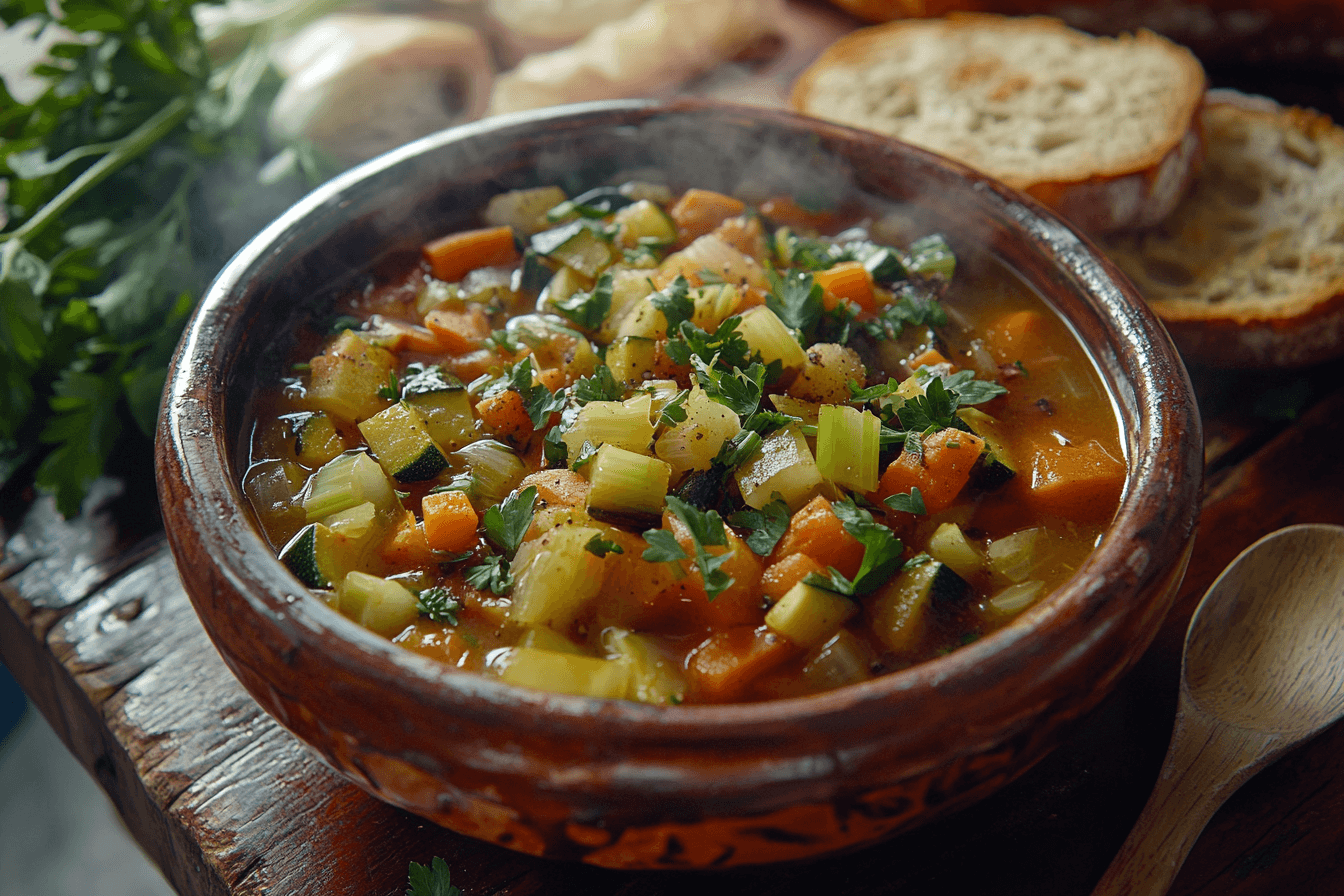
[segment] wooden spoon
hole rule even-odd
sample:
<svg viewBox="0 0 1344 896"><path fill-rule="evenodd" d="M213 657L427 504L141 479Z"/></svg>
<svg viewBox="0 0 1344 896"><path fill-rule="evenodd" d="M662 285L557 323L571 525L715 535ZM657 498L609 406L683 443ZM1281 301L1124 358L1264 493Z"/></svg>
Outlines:
<svg viewBox="0 0 1344 896"><path fill-rule="evenodd" d="M1171 741L1157 785L1128 837L1092 896L1165 894L1201 831L1226 798L1260 769L1344 716L1344 526L1300 525L1273 532L1242 552L1218 577L1195 610L1186 636L1177 714Z"/></svg>

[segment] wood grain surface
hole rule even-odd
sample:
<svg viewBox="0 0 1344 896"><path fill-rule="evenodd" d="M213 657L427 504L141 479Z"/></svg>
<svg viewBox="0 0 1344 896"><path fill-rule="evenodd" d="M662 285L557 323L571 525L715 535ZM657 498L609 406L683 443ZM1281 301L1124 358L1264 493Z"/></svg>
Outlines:
<svg viewBox="0 0 1344 896"><path fill-rule="evenodd" d="M1338 365L1274 382L1195 376L1208 425L1208 490L1194 558L1175 610L1143 662L1059 749L1014 784L960 814L863 852L800 865L694 876L617 872L530 859L435 828L349 786L255 705L216 656L182 591L145 495L123 494L116 482L106 482L80 517L62 522L46 501L12 501L4 509L8 534L0 567L0 656L74 753L110 794L138 839L182 894L306 894L378 896L404 893L407 863L443 856L467 896L490 894L675 894L690 886L709 893L759 894L979 892L1044 896L1086 892L1098 880L1137 816L1157 773L1171 728L1180 646L1192 607L1225 564L1260 535L1295 522L1344 522L1344 468L1337 451L1344 438L1344 389L1328 393L1341 372ZM1337 725L1261 773L1230 799L1198 841L1172 892L1182 894L1339 894L1344 888L1344 725ZM1297 421L1276 421L1255 412L1247 390L1297 389L1320 399Z"/></svg>

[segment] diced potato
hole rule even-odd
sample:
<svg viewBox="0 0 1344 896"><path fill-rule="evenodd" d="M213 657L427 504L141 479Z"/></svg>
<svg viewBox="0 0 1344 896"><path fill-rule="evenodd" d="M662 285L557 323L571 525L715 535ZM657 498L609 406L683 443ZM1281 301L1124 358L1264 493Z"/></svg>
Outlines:
<svg viewBox="0 0 1344 896"><path fill-rule="evenodd" d="M710 398L697 387L689 396L683 406L687 414L685 420L669 428L659 437L654 446L654 454L671 464L674 481L692 470L707 470L725 442L735 436L741 429L737 416L722 404Z"/></svg>
<svg viewBox="0 0 1344 896"><path fill-rule="evenodd" d="M793 397L825 404L843 404L850 400L849 382L856 382L861 388L865 383L865 367L857 352L850 347L833 344L822 343L811 346L806 352L807 362L798 376L786 391Z"/></svg>

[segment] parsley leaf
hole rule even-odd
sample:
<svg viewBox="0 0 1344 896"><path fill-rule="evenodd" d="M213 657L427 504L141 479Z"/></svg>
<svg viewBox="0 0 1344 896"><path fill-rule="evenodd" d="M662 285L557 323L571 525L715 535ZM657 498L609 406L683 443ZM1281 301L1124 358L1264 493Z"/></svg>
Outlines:
<svg viewBox="0 0 1344 896"><path fill-rule="evenodd" d="M578 326L588 330L594 330L601 326L610 310L612 301L612 276L610 271L605 271L599 276L592 292L576 292L566 299L551 303L559 312Z"/></svg>
<svg viewBox="0 0 1344 896"><path fill-rule="evenodd" d="M1006 394L1009 390L995 382L976 379L973 370L963 370L948 374L936 374L927 367L921 367L916 372L917 381L927 389L930 382L935 379L939 379L946 390L955 396L957 406L966 406L984 403L998 396Z"/></svg>
<svg viewBox="0 0 1344 896"><path fill-rule="evenodd" d="M889 528L876 522L868 511L860 507L850 498L833 504L832 508L846 530L866 548L859 569L851 581L833 568L828 570L829 578L814 573L807 576L805 582L849 596L859 596L869 593L884 584L901 564L903 546Z"/></svg>
<svg viewBox="0 0 1344 896"><path fill-rule="evenodd" d="M563 429L560 425L548 430L543 440L542 448L547 467L554 468L566 466L568 462L568 446L563 440Z"/></svg>
<svg viewBox="0 0 1344 896"><path fill-rule="evenodd" d="M688 530L694 546L694 562L700 573L707 597L711 601L735 582L720 567L732 557L731 550L712 556L707 550L708 546L727 546L728 542L722 519L715 510L702 511L672 495L667 495L666 500L667 508ZM642 555L643 559L653 562L670 562L684 559L688 556L669 530L649 530L643 534L650 547Z"/></svg>
<svg viewBox="0 0 1344 896"><path fill-rule="evenodd" d="M714 366L711 361L702 360L698 355L691 359L698 381L709 397L722 404L739 417L746 417L756 413L763 395L766 370L760 363L753 363L744 370L736 367L726 371Z"/></svg>
<svg viewBox="0 0 1344 896"><path fill-rule="evenodd" d="M905 284L899 291L895 301L881 309L876 317L864 323L863 328L867 334L876 339L897 339L907 326L943 326L947 324L946 312L925 288Z"/></svg>
<svg viewBox="0 0 1344 896"><path fill-rule="evenodd" d="M784 277L771 273L771 291L766 298L766 305L790 329L808 333L816 326L824 310L822 287L815 283L811 275L803 273L792 274Z"/></svg>
<svg viewBox="0 0 1344 896"><path fill-rule="evenodd" d="M513 577L509 569L509 562L498 555L490 555L479 564L466 569L464 575L466 583L479 590L489 590L498 595L506 594L513 587Z"/></svg>
<svg viewBox="0 0 1344 896"><path fill-rule="evenodd" d="M511 494L500 503L486 510L482 520L486 536L489 541L510 557L516 552L532 523L537 495L537 489L532 485L520 492Z"/></svg>
<svg viewBox="0 0 1344 896"><path fill-rule="evenodd" d="M650 302L663 314L667 324L667 333L670 335L677 332L681 324L690 320L694 313L694 303L689 297L689 283L684 276L678 275L671 284L650 296Z"/></svg>
<svg viewBox="0 0 1344 896"><path fill-rule="evenodd" d="M518 392L522 396L525 408L534 427L538 429L545 425L552 413L563 410L566 402L566 391L562 389L552 393L543 383L532 384L533 369L531 356L527 356L512 367L506 377L508 388Z"/></svg>
<svg viewBox="0 0 1344 896"><path fill-rule="evenodd" d="M732 316L722 322L711 335L688 320L682 321L674 337L670 338L665 347L666 354L676 363L683 365L691 364L694 357L710 364L717 364L727 368L742 368L747 366L753 354L751 348L737 328L741 316Z"/></svg>
<svg viewBox="0 0 1344 896"><path fill-rule="evenodd" d="M691 391L683 389L664 406L659 416L658 425L668 427L686 421L688 414L684 406Z"/></svg>
<svg viewBox="0 0 1344 896"><path fill-rule="evenodd" d="M377 395L381 398L395 401L400 397L401 391L397 375L394 371L389 371L387 383L377 389Z"/></svg>
<svg viewBox="0 0 1344 896"><path fill-rule="evenodd" d="M950 280L954 273L957 259L943 234L932 234L917 240L909 245L906 266L911 273L927 276L939 277Z"/></svg>
<svg viewBox="0 0 1344 896"><path fill-rule="evenodd" d="M408 882L410 888L404 896L461 896L461 890L451 884L451 873L444 859L436 856L432 859L431 866L427 867L413 861L409 863Z"/></svg>
<svg viewBox="0 0 1344 896"><path fill-rule="evenodd" d="M751 509L735 512L729 516L728 522L734 526L750 530L744 541L750 549L759 556L768 556L787 530L790 518L788 507L782 500L777 497L758 510Z"/></svg>
<svg viewBox="0 0 1344 896"><path fill-rule="evenodd" d="M953 414L957 405L956 398L945 389L941 378L933 378L925 387L925 395L909 398L897 411L898 418L905 429L909 432L922 432L926 433L953 426Z"/></svg>
<svg viewBox="0 0 1344 896"><path fill-rule="evenodd" d="M893 510L918 515L927 515L927 509L920 491L918 487L912 487L909 494L900 493L892 495L884 499L884 503Z"/></svg>
<svg viewBox="0 0 1344 896"><path fill-rule="evenodd" d="M585 545L585 550L600 558L605 557L608 553L623 554L623 548L618 544L612 541L605 539L599 534L595 534Z"/></svg>
<svg viewBox="0 0 1344 896"><path fill-rule="evenodd" d="M441 586L435 586L418 592L416 608L419 612L435 622L446 622L451 625L457 625L459 621L458 614L462 608L460 602L445 588Z"/></svg>
<svg viewBox="0 0 1344 896"><path fill-rule="evenodd" d="M505 328L501 328L492 331L482 342L482 346L486 348L493 348L502 353L511 355L523 351L523 344Z"/></svg>
<svg viewBox="0 0 1344 896"><path fill-rule="evenodd" d="M610 368L605 365L599 365L591 376L581 377L568 391L581 406L592 401L620 401L624 394L624 388L616 382Z"/></svg>

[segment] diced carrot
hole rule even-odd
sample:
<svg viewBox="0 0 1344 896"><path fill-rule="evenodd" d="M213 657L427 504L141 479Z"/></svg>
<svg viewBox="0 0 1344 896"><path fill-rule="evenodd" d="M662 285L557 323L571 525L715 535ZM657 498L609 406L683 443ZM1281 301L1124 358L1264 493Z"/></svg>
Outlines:
<svg viewBox="0 0 1344 896"><path fill-rule="evenodd" d="M537 471L526 476L517 486L518 491L531 486L537 488L539 507L552 506L576 507L584 504L589 488L589 483L582 475L570 469L558 469Z"/></svg>
<svg viewBox="0 0 1344 896"><path fill-rule="evenodd" d="M1105 519L1115 512L1126 473L1124 462L1095 440L1062 446L1052 440L1036 443L1031 451L1029 475L1018 475L1013 481L1013 487L1023 502L1040 513L1061 514L1081 523Z"/></svg>
<svg viewBox="0 0 1344 896"><path fill-rule="evenodd" d="M521 395L516 391L509 389L483 399L475 406L477 416L488 430L497 438L515 447L522 445L531 435L534 429Z"/></svg>
<svg viewBox="0 0 1344 896"><path fill-rule="evenodd" d="M653 367L651 371L653 378L675 380L681 388L690 388L692 366L678 364L666 353L667 339L659 339L655 344L655 350Z"/></svg>
<svg viewBox="0 0 1344 896"><path fill-rule="evenodd" d="M553 393L559 389L567 385L567 378L565 372L559 368L545 368L537 372L537 381Z"/></svg>
<svg viewBox="0 0 1344 896"><path fill-rule="evenodd" d="M705 594L702 599L707 603L702 610L702 618L713 628L722 628L729 625L760 624L765 616L758 596L762 565L759 558L734 531L725 527L727 546L707 546L708 553L715 556L731 553L731 557L718 568L733 580L733 584L717 595L711 602ZM670 529L688 555L694 556L694 541L688 528L672 514L664 513L664 527ZM703 579L696 564L686 560L687 580L703 592Z"/></svg>
<svg viewBox="0 0 1344 896"><path fill-rule="evenodd" d="M479 349L456 357L449 357L444 359L444 365L451 373L465 382L470 382L500 365L500 356L491 349Z"/></svg>
<svg viewBox="0 0 1344 896"><path fill-rule="evenodd" d="M812 211L804 208L791 197L775 197L765 200L758 205L758 210L763 217L775 225L804 229L824 233L834 232L835 226L835 215L828 211Z"/></svg>
<svg viewBox="0 0 1344 896"><path fill-rule="evenodd" d="M760 262L764 261L768 251L760 218L755 216L737 216L726 219L711 232L743 254Z"/></svg>
<svg viewBox="0 0 1344 896"><path fill-rule="evenodd" d="M476 305L467 310L457 311L445 309L437 309L429 312L425 317L425 325L438 339L443 351L456 355L463 355L481 348L481 341L490 335L490 323L483 310Z"/></svg>
<svg viewBox="0 0 1344 896"><path fill-rule="evenodd" d="M787 639L763 627L737 626L714 633L689 654L686 667L693 691L708 701L726 701L742 694L756 677L785 661L799 650Z"/></svg>
<svg viewBox="0 0 1344 896"><path fill-rule="evenodd" d="M849 301L866 312L875 313L876 307L872 276L859 261L840 262L827 270L818 271L813 274L813 281L823 288L823 304L829 310L835 308L841 300Z"/></svg>
<svg viewBox="0 0 1344 896"><path fill-rule="evenodd" d="M818 496L794 514L784 535L780 540L771 556L772 565L793 554L804 553L822 567L833 567L850 578L857 572L864 553L864 546L846 531L826 498Z"/></svg>
<svg viewBox="0 0 1344 896"><path fill-rule="evenodd" d="M924 439L922 454L904 451L888 466L879 483L879 495L883 498L900 493L908 494L912 488L919 488L925 506L929 514L937 513L949 507L966 484L984 445L981 437L948 427Z"/></svg>
<svg viewBox="0 0 1344 896"><path fill-rule="evenodd" d="M913 370L926 366L930 367L942 364L947 364L950 372L955 372L955 366L940 352L935 347L930 347L910 360L907 366Z"/></svg>
<svg viewBox="0 0 1344 896"><path fill-rule="evenodd" d="M727 219L742 215L745 210L744 203L732 197L709 190L693 188L684 193L668 212L677 226L678 244L685 245L695 239L711 232Z"/></svg>
<svg viewBox="0 0 1344 896"><path fill-rule="evenodd" d="M436 560L424 530L420 526L412 513L406 511L399 518L380 547L380 554L383 560L392 566L403 568L431 566Z"/></svg>
<svg viewBox="0 0 1344 896"><path fill-rule="evenodd" d="M774 600L779 600L795 585L800 582L811 572L825 576L825 568L807 554L796 553L784 557L764 570L761 579L761 589L763 593Z"/></svg>
<svg viewBox="0 0 1344 896"><path fill-rule="evenodd" d="M423 535L429 547L435 550L456 553L469 550L475 547L478 541L476 531L479 523L479 519L467 495L459 490L425 494L421 502L423 521Z"/></svg>
<svg viewBox="0 0 1344 896"><path fill-rule="evenodd" d="M512 229L508 225L454 233L423 245L422 253L436 279L451 282L459 281L470 271L483 267L515 264L519 257Z"/></svg>
<svg viewBox="0 0 1344 896"><path fill-rule="evenodd" d="M440 354L445 352L445 347L437 334L426 327L408 325L405 329L402 345L402 349L430 354Z"/></svg>
<svg viewBox="0 0 1344 896"><path fill-rule="evenodd" d="M1019 310L1007 314L985 329L985 343L999 364L1023 362L1030 366L1030 362L1050 353L1048 327L1048 322L1042 314L1033 310Z"/></svg>

